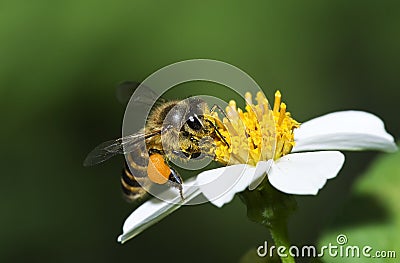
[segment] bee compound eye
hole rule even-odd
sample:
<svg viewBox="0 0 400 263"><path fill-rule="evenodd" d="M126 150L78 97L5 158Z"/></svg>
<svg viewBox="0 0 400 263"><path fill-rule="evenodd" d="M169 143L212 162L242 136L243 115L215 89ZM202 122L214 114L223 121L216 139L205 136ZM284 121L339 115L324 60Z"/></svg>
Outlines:
<svg viewBox="0 0 400 263"><path fill-rule="evenodd" d="M191 129L196 130L196 131L201 129L202 128L202 124L197 115L191 115L186 122Z"/></svg>

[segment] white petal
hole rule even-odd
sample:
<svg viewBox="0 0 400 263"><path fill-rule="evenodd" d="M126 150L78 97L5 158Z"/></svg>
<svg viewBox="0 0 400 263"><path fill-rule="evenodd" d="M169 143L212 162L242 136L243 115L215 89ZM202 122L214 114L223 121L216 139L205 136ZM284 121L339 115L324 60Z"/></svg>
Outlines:
<svg viewBox="0 0 400 263"><path fill-rule="evenodd" d="M201 173L197 177L196 182L204 196L213 204L218 207L222 207L226 203L230 202L233 198L236 193L244 191L246 187L248 187L251 181L256 170L256 168L248 165L243 164L239 164L206 171Z"/></svg>
<svg viewBox="0 0 400 263"><path fill-rule="evenodd" d="M262 182L266 175L266 173L270 168L272 164L273 166L273 160L270 160L266 161L260 161L257 163L256 170L249 186L249 190L253 190Z"/></svg>
<svg viewBox="0 0 400 263"><path fill-rule="evenodd" d="M383 121L376 116L370 113L359 111L344 111L332 113L313 119L302 124L294 132L296 144L291 152L319 150L363 150L367 149L374 150L380 150L389 152L396 151L397 147L392 136L386 132Z"/></svg>
<svg viewBox="0 0 400 263"><path fill-rule="evenodd" d="M184 185L184 201L180 201L180 197L177 193L176 189L172 188L160 195L160 199L156 198L151 199L140 206L135 210L131 214L126 220L123 226L123 234L118 237L119 242L123 243L139 234L146 229L159 221L200 194L200 189L196 185L194 179L188 179Z"/></svg>
<svg viewBox="0 0 400 263"><path fill-rule="evenodd" d="M327 180L336 177L344 162L344 155L337 151L323 151L321 152L317 152L295 153L284 156L278 160L273 164L268 172L268 178L271 184L277 189L285 193L303 195L316 195L320 189L324 186Z"/></svg>
<svg viewBox="0 0 400 263"><path fill-rule="evenodd" d="M205 171L199 174L196 178L192 178L185 181L184 190L184 194L185 200L181 202L177 190L172 188L160 195L160 199L153 198L143 204L134 211L126 220L123 226L123 234L118 237L118 241L123 243L139 234L146 229L176 210L181 206L188 203L202 193L216 206L221 207L232 200L235 194L244 190L248 187L250 182L259 179L265 175L266 171L270 166L270 161L266 167L266 162L261 162L255 167L243 164L231 166Z"/></svg>

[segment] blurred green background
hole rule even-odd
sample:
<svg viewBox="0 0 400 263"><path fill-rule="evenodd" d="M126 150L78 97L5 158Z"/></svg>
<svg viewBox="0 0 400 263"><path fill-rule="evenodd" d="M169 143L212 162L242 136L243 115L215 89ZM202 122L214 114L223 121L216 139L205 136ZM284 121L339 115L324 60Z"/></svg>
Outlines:
<svg viewBox="0 0 400 263"><path fill-rule="evenodd" d="M400 98L400 1L259 1L225 2L203 1L199 3L184 1L61 1L40 0L36 1L0 1L0 108L2 113L1 130L1 171L0 262L236 262L249 249L254 249L270 237L265 229L247 220L245 207L238 198L220 210L208 204L181 209L124 245L117 244L116 239L121 232L122 224L133 208L121 198L119 180L123 157L116 158L98 167L84 168L82 163L87 153L99 143L120 136L124 109L115 98L115 87L120 81L130 79L140 81L159 68L178 61L195 58L210 58L228 62L244 70L256 80L270 98L276 89L280 89L294 117L301 122L328 112L346 109L358 109L372 112L384 119L388 131L399 139L398 102ZM346 153L346 164L338 177L330 181L317 197L299 197L299 210L290 222L290 232L293 242L300 244L315 243L335 219L352 195L353 184L370 166L378 153ZM371 214L381 213L377 207Z"/></svg>

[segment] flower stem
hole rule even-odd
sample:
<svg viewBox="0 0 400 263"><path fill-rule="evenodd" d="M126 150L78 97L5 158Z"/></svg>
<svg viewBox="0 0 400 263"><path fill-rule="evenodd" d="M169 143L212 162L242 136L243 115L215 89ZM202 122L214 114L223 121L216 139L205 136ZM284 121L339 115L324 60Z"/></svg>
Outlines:
<svg viewBox="0 0 400 263"><path fill-rule="evenodd" d="M247 207L247 214L250 220L259 223L268 228L275 243L275 254L280 246L285 247L283 254L286 256L281 256L281 261L284 263L294 263L295 261L293 257L289 253L290 242L288 237L287 224L287 220L289 216L296 208L296 201L292 195L285 194L277 190L270 185L268 181L266 181L253 191L247 190L241 193L241 197Z"/></svg>
<svg viewBox="0 0 400 263"><path fill-rule="evenodd" d="M282 263L294 263L295 261L293 257L289 254L289 249L291 245L289 240L288 235L286 224L286 222L281 222L277 223L274 223L269 227L268 228L270 232L275 243L275 245L277 249L280 247L285 247L285 251L284 252L285 256L282 256L281 259Z"/></svg>

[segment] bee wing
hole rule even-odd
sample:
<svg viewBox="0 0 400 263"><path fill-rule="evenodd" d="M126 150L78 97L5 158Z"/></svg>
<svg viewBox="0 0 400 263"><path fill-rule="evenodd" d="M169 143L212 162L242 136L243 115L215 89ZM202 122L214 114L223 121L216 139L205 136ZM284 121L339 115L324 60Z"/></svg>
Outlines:
<svg viewBox="0 0 400 263"><path fill-rule="evenodd" d="M116 88L116 96L119 102L123 104L127 104L133 94L140 85L140 82L130 81L122 81ZM143 86L145 90L145 92L143 92L134 98L132 102L141 103L148 105L152 105L158 100L160 96L152 89L146 86Z"/></svg>
<svg viewBox="0 0 400 263"><path fill-rule="evenodd" d="M145 139L149 138L160 133L160 131L156 131L151 133L145 133L141 132L130 135L114 140L104 142L99 145L89 153L85 160L83 164L85 166L92 166L101 163L118 154L125 154L134 151L138 147L139 147L141 142L144 143Z"/></svg>

